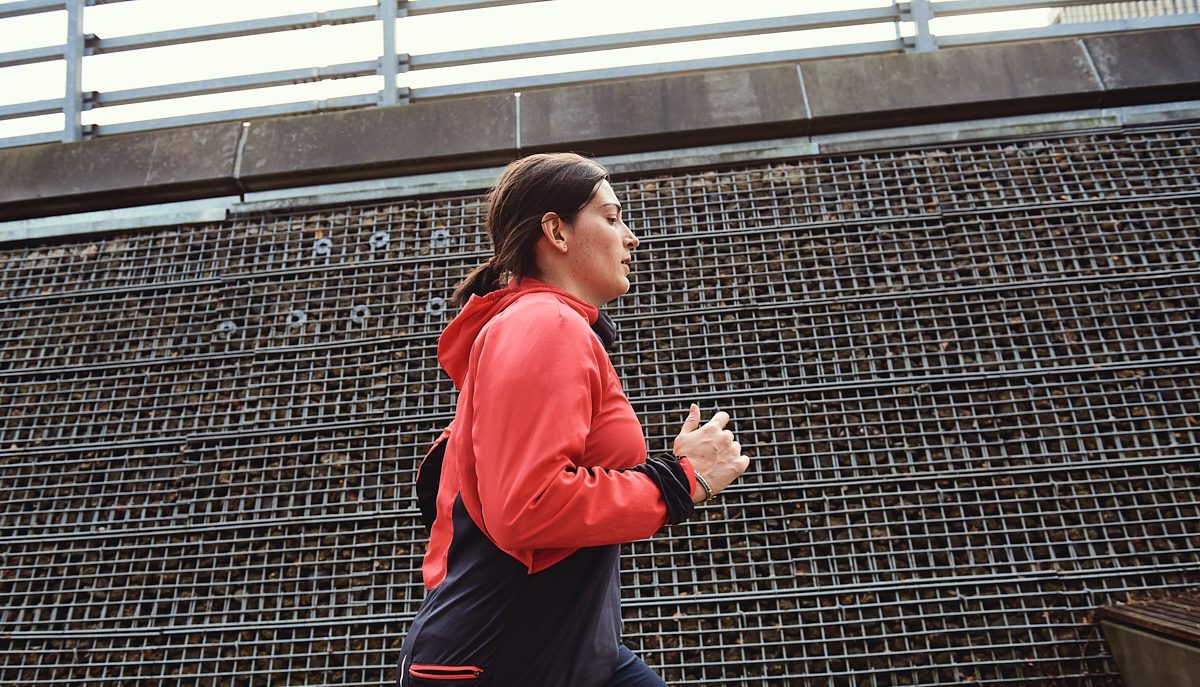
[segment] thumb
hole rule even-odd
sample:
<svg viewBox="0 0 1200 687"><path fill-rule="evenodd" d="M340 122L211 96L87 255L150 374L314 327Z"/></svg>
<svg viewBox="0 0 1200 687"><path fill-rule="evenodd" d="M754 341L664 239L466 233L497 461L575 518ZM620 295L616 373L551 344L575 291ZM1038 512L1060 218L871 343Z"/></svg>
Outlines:
<svg viewBox="0 0 1200 687"><path fill-rule="evenodd" d="M691 432L697 430L700 425L700 410L697 404L693 403L690 406L689 413L683 425L681 433Z"/></svg>

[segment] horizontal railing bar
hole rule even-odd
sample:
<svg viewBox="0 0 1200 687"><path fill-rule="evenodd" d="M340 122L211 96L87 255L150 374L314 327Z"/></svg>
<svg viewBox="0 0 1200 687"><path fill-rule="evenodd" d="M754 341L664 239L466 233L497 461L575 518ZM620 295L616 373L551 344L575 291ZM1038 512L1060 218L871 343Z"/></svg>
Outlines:
<svg viewBox="0 0 1200 687"><path fill-rule="evenodd" d="M63 59L66 46L61 44L54 46L47 46L11 52L0 53L0 68L58 60Z"/></svg>
<svg viewBox="0 0 1200 687"><path fill-rule="evenodd" d="M546 0L408 0L406 15L411 16L479 9L544 2Z"/></svg>
<svg viewBox="0 0 1200 687"><path fill-rule="evenodd" d="M96 54L109 53L148 48L293 30L371 21L375 19L374 6L369 6L315 13L310 13L232 22L118 37L97 39L92 46Z"/></svg>
<svg viewBox="0 0 1200 687"><path fill-rule="evenodd" d="M1045 27L973 34L938 36L937 41L939 45L944 47L977 45L1034 39L1078 36L1162 28L1169 28L1200 25L1200 13L1165 16L1141 17L1085 23L1052 25Z"/></svg>
<svg viewBox="0 0 1200 687"><path fill-rule="evenodd" d="M56 142L61 141L62 137L61 131L54 131L4 138L0 139L0 148L15 147L51 142Z"/></svg>
<svg viewBox="0 0 1200 687"><path fill-rule="evenodd" d="M223 23L96 40L92 46L96 54L117 52L131 50L294 30L365 22L376 20L376 6L366 6L315 13L309 13ZM410 5L408 15L427 14L504 5L519 4L542 0L511 0L507 2L489 2L453 0Z"/></svg>
<svg viewBox="0 0 1200 687"><path fill-rule="evenodd" d="M634 76L669 74L802 60L819 58L894 52L903 50L902 40L894 40L739 55L612 68L607 68L510 78L441 86L412 88L411 95L412 100L445 96L502 91L539 86L569 84Z"/></svg>
<svg viewBox="0 0 1200 687"><path fill-rule="evenodd" d="M42 13L52 11L65 10L65 0L17 0L19 1L6 3L0 7L0 19Z"/></svg>
<svg viewBox="0 0 1200 687"><path fill-rule="evenodd" d="M0 106L0 120L22 117L56 113L62 110L63 98L58 98L10 105Z"/></svg>
<svg viewBox="0 0 1200 687"><path fill-rule="evenodd" d="M298 101L299 102L179 116L174 117L97 126L97 135L106 135L203 123L226 121L275 115L369 106L378 102L378 93L362 95L348 96L327 100Z"/></svg>
<svg viewBox="0 0 1200 687"><path fill-rule="evenodd" d="M729 37L856 25L897 20L897 15L892 7L796 15L696 25L614 34L580 37L514 45L508 45L409 56L410 68L446 67L489 61L527 58L652 45L658 45L695 40L725 38Z"/></svg>
<svg viewBox="0 0 1200 687"><path fill-rule="evenodd" d="M111 106L215 93L228 92L274 86L315 82L328 79L350 78L375 74L377 60L373 60L320 67L303 68L220 78L123 90L97 94L93 99L94 106Z"/></svg>

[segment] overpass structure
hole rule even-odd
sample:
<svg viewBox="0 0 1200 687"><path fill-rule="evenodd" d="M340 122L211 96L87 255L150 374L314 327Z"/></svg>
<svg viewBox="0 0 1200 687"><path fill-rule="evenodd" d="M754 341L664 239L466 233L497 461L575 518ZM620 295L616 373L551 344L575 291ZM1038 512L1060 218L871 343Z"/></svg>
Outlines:
<svg viewBox="0 0 1200 687"><path fill-rule="evenodd" d="M568 149L595 155L610 168L630 225L640 235L630 293L607 308L620 328L613 362L646 430L648 451L667 446L689 401L727 410L755 461L746 478L686 524L625 549L622 571L627 643L675 685L1118 685L1121 678L1092 611L1196 587L1200 574L1200 66L1200 34L1182 13L1169 25L1018 38L920 49L918 34L894 52L718 66L461 94L365 108L196 123L0 148L0 620L0 681L14 684L393 685L398 644L423 594L418 572L424 541L411 488L416 461L454 409L455 392L433 357L452 286L490 251L482 225L485 192L507 160L527 152Z"/></svg>

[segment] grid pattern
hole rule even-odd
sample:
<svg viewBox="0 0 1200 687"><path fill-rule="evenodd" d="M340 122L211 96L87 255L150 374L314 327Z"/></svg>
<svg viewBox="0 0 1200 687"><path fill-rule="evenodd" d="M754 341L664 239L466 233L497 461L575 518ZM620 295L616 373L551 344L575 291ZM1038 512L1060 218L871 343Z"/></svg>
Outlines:
<svg viewBox="0 0 1200 687"><path fill-rule="evenodd" d="M1124 2L1063 8L1055 11L1053 23L1072 23L1109 20L1135 17L1169 15L1196 12L1200 12L1200 3L1196 0L1137 0Z"/></svg>
<svg viewBox="0 0 1200 687"><path fill-rule="evenodd" d="M669 445L689 401L731 412L733 429L755 459L749 474L689 522L626 548L621 567L628 643L675 685L1110 685L1117 674L1090 613L1097 605L1172 592L1200 581L1200 128L1182 126L1104 131L776 161L618 179L613 185L639 238L630 293L610 307L621 334L612 358L655 452ZM481 193L238 217L216 224L7 247L0 252L0 541L1 682L17 684L393 684L398 644L423 595L418 569L425 541L411 487L417 460L453 412L455 391L434 360L437 336L452 316L445 303L458 280L488 253Z"/></svg>

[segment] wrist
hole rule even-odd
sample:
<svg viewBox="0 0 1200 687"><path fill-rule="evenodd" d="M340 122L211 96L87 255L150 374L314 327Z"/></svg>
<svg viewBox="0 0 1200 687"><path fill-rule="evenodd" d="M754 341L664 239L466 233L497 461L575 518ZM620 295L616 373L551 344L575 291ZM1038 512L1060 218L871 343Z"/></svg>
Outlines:
<svg viewBox="0 0 1200 687"><path fill-rule="evenodd" d="M715 494L707 480L698 473L695 474L699 489L693 490L693 503L697 505L711 501L715 498Z"/></svg>
<svg viewBox="0 0 1200 687"><path fill-rule="evenodd" d="M709 492L703 486L697 470L689 458L673 453L672 458L677 461L682 468L687 479L691 499L694 504L704 503L709 496Z"/></svg>

